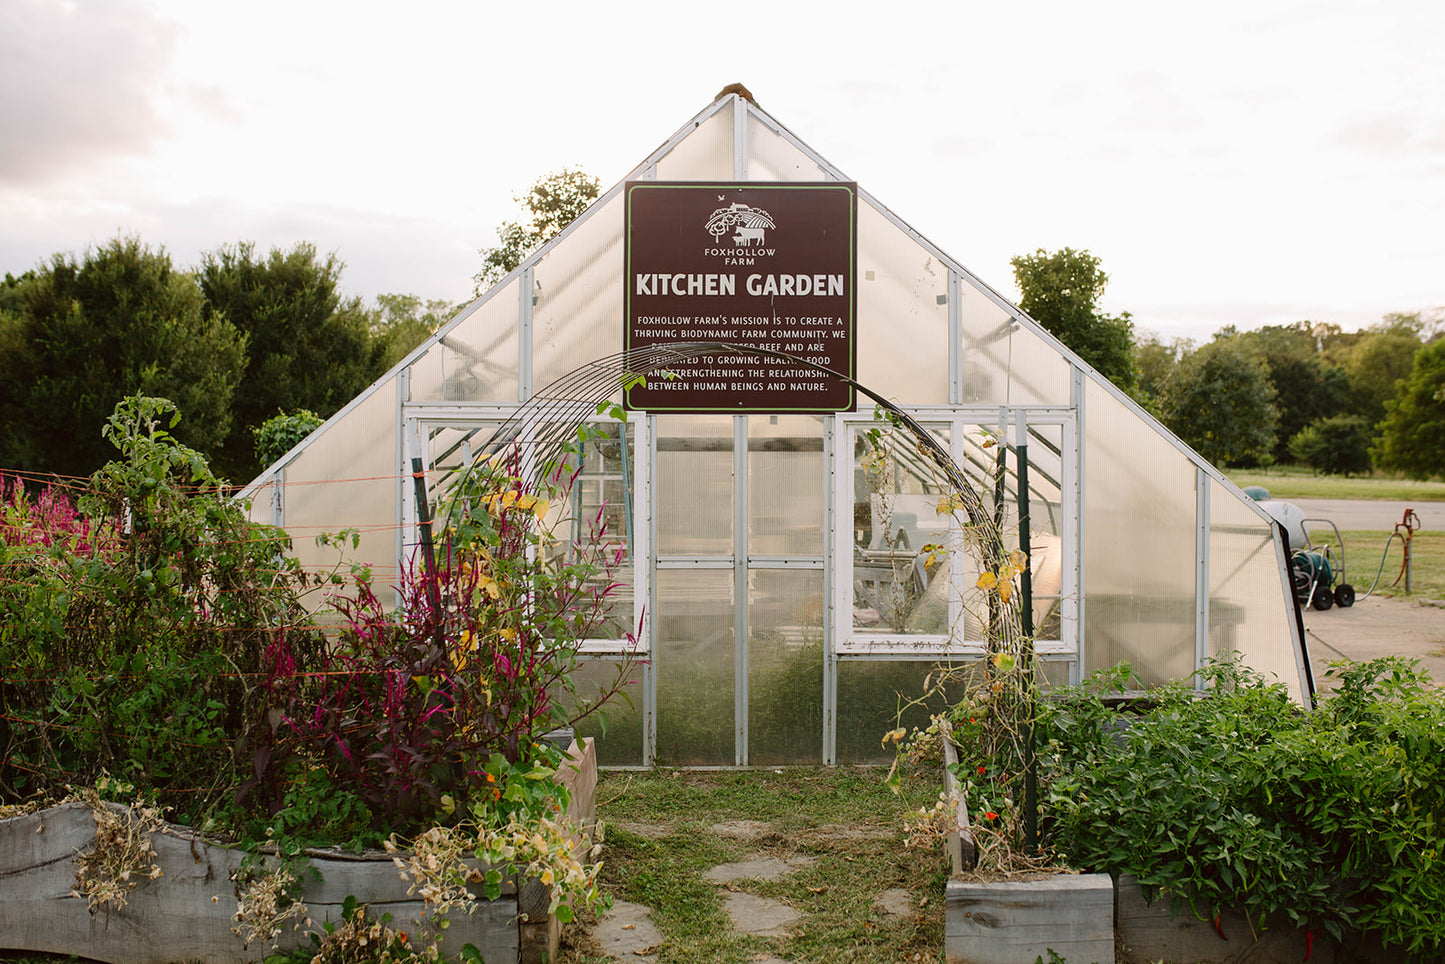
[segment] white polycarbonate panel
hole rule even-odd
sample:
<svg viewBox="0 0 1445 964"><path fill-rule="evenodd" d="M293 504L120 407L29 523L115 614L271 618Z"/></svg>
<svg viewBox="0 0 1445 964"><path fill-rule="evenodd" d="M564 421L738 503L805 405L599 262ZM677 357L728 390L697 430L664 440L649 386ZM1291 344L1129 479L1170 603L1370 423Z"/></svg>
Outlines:
<svg viewBox="0 0 1445 964"><path fill-rule="evenodd" d="M519 343L518 284L515 280L478 307L410 366L410 397L412 401L446 402L450 401L515 403L519 400L518 387Z"/></svg>
<svg viewBox="0 0 1445 964"><path fill-rule="evenodd" d="M1084 414L1083 510L1085 533L1084 587L1085 607L1084 633L1085 673L1128 660L1147 685L1191 676L1195 662L1196 576L1195 467L1189 459L1109 393L1089 379Z"/></svg>
<svg viewBox="0 0 1445 964"><path fill-rule="evenodd" d="M600 210L593 212L535 266L532 292L534 385L537 390L589 362L624 350L622 314L623 230L623 202L621 192Z"/></svg>
<svg viewBox="0 0 1445 964"><path fill-rule="evenodd" d="M656 457L655 496L659 555L731 556L733 552L733 424L731 415L665 415L656 416Z"/></svg>
<svg viewBox="0 0 1445 964"><path fill-rule="evenodd" d="M395 379L384 382L361 403L311 438L309 445L286 468L286 529L292 538L294 556L312 571L330 571L338 562L338 551L332 547L317 547L316 536L355 528L360 534L359 548L351 549L348 541L345 560L371 565L382 602L389 605L394 601L393 590L398 574L396 555L396 448L397 428Z"/></svg>
<svg viewBox="0 0 1445 964"><path fill-rule="evenodd" d="M1291 628L1294 621L1293 606L1280 573L1272 529L1218 481L1210 479L1209 573L1210 577L1210 654L1239 651L1245 664L1285 684L1294 698L1303 701L1303 690Z"/></svg>
<svg viewBox="0 0 1445 964"><path fill-rule="evenodd" d="M1007 342L1007 361L1004 403L1012 405L1066 405L1070 403L1072 375L1072 369L1066 357L1028 328L1020 325L1011 332Z"/></svg>
<svg viewBox="0 0 1445 964"><path fill-rule="evenodd" d="M747 122L748 150L748 179L760 181L820 181L826 179L826 174L814 160L774 129L750 113Z"/></svg>
<svg viewBox="0 0 1445 964"><path fill-rule="evenodd" d="M589 715L576 723L574 728L577 738L590 737L595 740L598 763L607 766L640 766L643 761L643 696L641 682L642 665L638 662L627 666L613 659L582 659L571 674L576 692L563 697L571 714L579 702L594 705L604 694L614 694ZM622 676L624 670L628 671L625 681Z"/></svg>
<svg viewBox="0 0 1445 964"><path fill-rule="evenodd" d="M824 551L824 497L827 476L823 456L823 425L820 417L795 415L751 416L749 420L748 492L749 554L755 556L821 556Z"/></svg>
<svg viewBox="0 0 1445 964"><path fill-rule="evenodd" d="M702 122L656 164L656 180L720 180L729 181L734 179L733 143L733 108L727 105Z"/></svg>
<svg viewBox="0 0 1445 964"><path fill-rule="evenodd" d="M906 661L859 660L838 662L837 667L836 757L839 764L890 764L894 759L894 747L884 744L883 735L901 724L907 727L926 727L929 722L929 713L943 710L940 700L933 707L911 706L900 719L899 708L919 698L926 691L925 682L937 672L938 664L932 660Z"/></svg>
<svg viewBox="0 0 1445 964"><path fill-rule="evenodd" d="M949 358L947 297L949 286L949 268L866 202L860 202L858 210L858 309L856 341L858 382L904 405L946 404L949 400L948 385Z"/></svg>
<svg viewBox="0 0 1445 964"><path fill-rule="evenodd" d="M966 404L1006 404L1009 396L1013 374L1009 367L1012 330L1018 327L1011 313L961 277L959 286L961 327L960 361L962 401Z"/></svg>

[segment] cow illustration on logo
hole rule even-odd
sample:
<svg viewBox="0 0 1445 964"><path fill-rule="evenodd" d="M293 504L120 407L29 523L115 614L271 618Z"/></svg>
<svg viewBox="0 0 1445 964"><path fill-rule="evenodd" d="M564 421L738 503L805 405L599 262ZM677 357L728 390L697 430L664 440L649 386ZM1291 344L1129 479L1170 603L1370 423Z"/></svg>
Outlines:
<svg viewBox="0 0 1445 964"><path fill-rule="evenodd" d="M710 217L705 228L718 243L730 231L735 231L731 240L736 247L762 246L765 242L765 231L777 227L771 215L762 209L735 202L728 207L716 209Z"/></svg>

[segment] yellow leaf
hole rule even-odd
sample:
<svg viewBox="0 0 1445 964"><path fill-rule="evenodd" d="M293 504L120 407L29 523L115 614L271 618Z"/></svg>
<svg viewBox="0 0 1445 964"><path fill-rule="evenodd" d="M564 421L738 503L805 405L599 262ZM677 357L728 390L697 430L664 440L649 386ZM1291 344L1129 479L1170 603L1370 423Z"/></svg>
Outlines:
<svg viewBox="0 0 1445 964"><path fill-rule="evenodd" d="M1000 598L1003 603L1007 604L1011 598L1012 590L1011 583L1004 581L998 583L997 587Z"/></svg>
<svg viewBox="0 0 1445 964"><path fill-rule="evenodd" d="M977 588L987 591L994 588L998 583L997 575L991 571L986 571L981 573L976 584Z"/></svg>
<svg viewBox="0 0 1445 964"><path fill-rule="evenodd" d="M1028 562L1028 555L1021 549L1015 549L1010 554L1009 558L1014 567L1021 573Z"/></svg>

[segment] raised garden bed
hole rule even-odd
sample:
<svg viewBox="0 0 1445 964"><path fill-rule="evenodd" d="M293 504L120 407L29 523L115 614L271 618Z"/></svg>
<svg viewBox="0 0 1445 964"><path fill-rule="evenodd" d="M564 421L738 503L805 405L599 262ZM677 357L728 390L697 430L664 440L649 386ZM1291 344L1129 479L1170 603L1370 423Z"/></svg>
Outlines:
<svg viewBox="0 0 1445 964"><path fill-rule="evenodd" d="M150 835L161 876L143 881L126 895L124 907L91 913L86 898L74 896L80 854L95 845L97 821L89 805L72 803L0 821L0 950L56 953L118 964L157 964L184 961L220 964L263 959L271 949L259 942L246 947L232 928L237 902L230 876L243 863L244 852L214 843L184 827L169 825ZM468 942L478 948L487 963L511 961L531 964L556 958L560 924L546 915L548 895L538 883L511 879L498 900L482 901L472 915L453 914L439 944L444 954L455 960ZM372 917L390 913L393 925L411 934L428 934L424 903L409 894L389 854L380 852L357 855L315 850L308 857L322 879L305 881L302 898L317 931L323 921L339 922L348 896L370 906ZM594 745L590 739L572 745L557 778L572 792L568 816L589 832L594 820L597 771ZM291 930L278 939L283 949L309 944L306 930Z"/></svg>

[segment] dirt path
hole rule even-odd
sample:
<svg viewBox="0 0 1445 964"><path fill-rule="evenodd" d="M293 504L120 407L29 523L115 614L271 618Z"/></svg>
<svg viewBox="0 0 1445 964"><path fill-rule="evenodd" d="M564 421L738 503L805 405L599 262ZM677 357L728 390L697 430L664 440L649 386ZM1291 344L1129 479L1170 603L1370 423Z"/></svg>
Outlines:
<svg viewBox="0 0 1445 964"><path fill-rule="evenodd" d="M1445 686L1445 610L1439 604L1413 600L1372 596L1347 609L1335 607L1325 611L1306 610L1304 616L1307 643L1317 684L1321 684L1329 663L1341 659L1360 662L1384 656L1397 655L1418 661L1438 685Z"/></svg>

